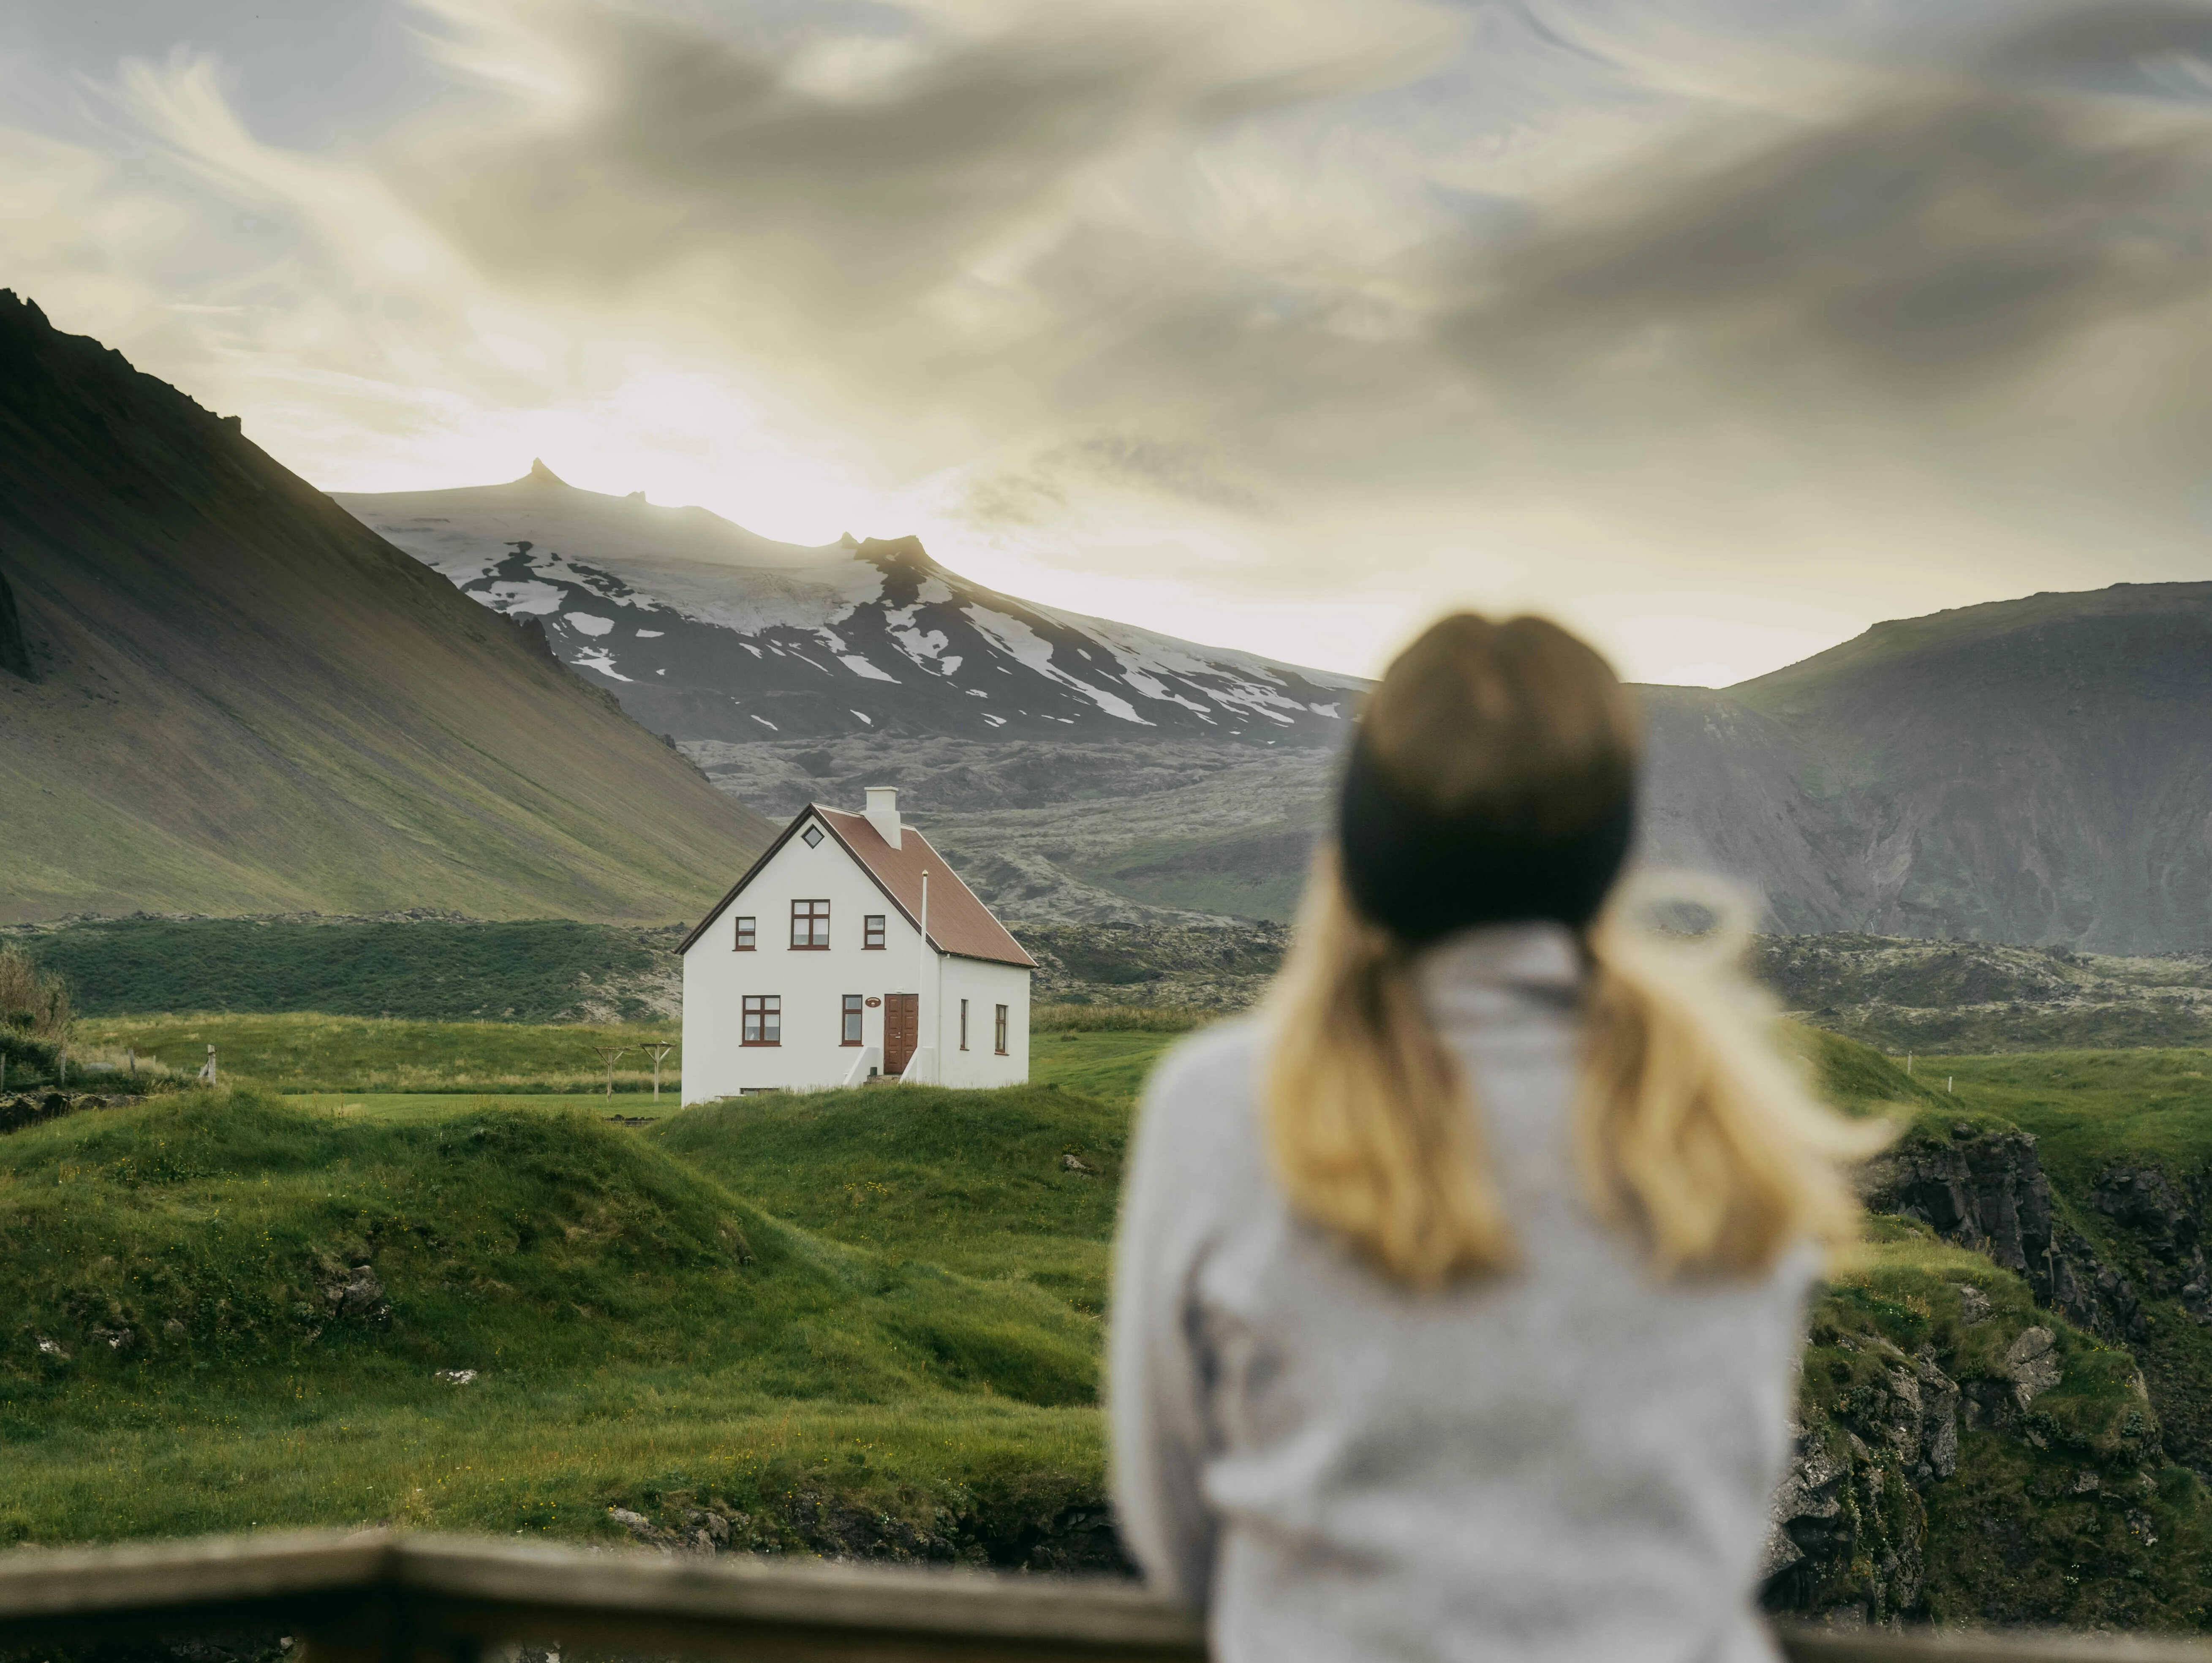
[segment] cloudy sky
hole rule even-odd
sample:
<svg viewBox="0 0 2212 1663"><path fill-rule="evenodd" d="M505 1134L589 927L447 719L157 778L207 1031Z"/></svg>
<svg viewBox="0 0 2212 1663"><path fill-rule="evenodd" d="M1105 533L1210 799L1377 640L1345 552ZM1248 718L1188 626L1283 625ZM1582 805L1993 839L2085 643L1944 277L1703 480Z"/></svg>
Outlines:
<svg viewBox="0 0 2212 1663"><path fill-rule="evenodd" d="M771 537L921 534L943 561L1024 597L1329 667L1364 672L1442 605L1544 609L1589 633L1638 679L1727 684L1849 637L1875 620L2045 590L2202 577L2212 389L2212 24L2198 8L2164 3L2036 10L2004 0L13 0L0 14L0 280L226 414L285 464L331 490L421 489L513 478L537 455L575 484L707 506Z"/></svg>

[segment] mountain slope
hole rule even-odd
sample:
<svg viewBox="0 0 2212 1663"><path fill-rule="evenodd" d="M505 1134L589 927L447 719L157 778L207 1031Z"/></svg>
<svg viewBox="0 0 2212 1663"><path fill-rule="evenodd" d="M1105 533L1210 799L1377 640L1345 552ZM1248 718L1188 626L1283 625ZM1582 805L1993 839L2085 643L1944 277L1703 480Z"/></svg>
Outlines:
<svg viewBox="0 0 2212 1663"><path fill-rule="evenodd" d="M2065 945L2118 954L2212 948L2212 583L2116 586L2092 593L2044 594L1887 623L1802 663L1726 690L1646 689L1653 737L1650 844L1659 856L1733 872L1761 886L1781 927Z"/></svg>
<svg viewBox="0 0 2212 1663"><path fill-rule="evenodd" d="M56 332L36 307L0 290L0 561L27 652L20 668L0 674L0 920L135 911L371 913L430 906L496 917L677 920L711 899L764 843L768 828L553 661L541 636L495 619L374 536L210 413L88 338Z"/></svg>
<svg viewBox="0 0 2212 1663"><path fill-rule="evenodd" d="M540 464L509 484L431 492L340 495L335 500L491 610L539 621L559 656L609 689L646 725L691 743L894 733L978 740L1182 738L1328 745L1341 736L1360 682L1021 602L969 581L936 563L914 537L807 547L773 543L698 508L673 509L570 488Z"/></svg>

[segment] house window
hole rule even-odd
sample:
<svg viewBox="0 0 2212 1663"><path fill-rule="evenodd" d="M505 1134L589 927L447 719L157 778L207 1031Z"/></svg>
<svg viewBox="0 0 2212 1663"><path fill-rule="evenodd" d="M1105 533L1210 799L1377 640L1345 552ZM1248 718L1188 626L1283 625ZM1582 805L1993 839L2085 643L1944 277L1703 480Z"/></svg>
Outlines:
<svg viewBox="0 0 2212 1663"><path fill-rule="evenodd" d="M824 834L818 826L810 825L803 835L803 840L809 848L817 847L823 840Z"/></svg>
<svg viewBox="0 0 2212 1663"><path fill-rule="evenodd" d="M741 916L735 919L734 951L751 951L756 950L756 919L750 916Z"/></svg>
<svg viewBox="0 0 2212 1663"><path fill-rule="evenodd" d="M995 1005L994 1029L994 1047L996 1054L1007 1055L1009 1007L1002 1004Z"/></svg>
<svg viewBox="0 0 2212 1663"><path fill-rule="evenodd" d="M886 914L864 915L864 950L883 950L885 946L885 933Z"/></svg>
<svg viewBox="0 0 2212 1663"><path fill-rule="evenodd" d="M742 1002L742 1044L747 1046L778 1046L781 1041L781 997L775 995L745 995Z"/></svg>
<svg viewBox="0 0 2212 1663"><path fill-rule="evenodd" d="M969 1049L969 1000L963 998L959 1001L958 1048L963 1051Z"/></svg>
<svg viewBox="0 0 2212 1663"><path fill-rule="evenodd" d="M830 902L827 900L796 900L792 902L790 946L796 950L826 950L830 945Z"/></svg>
<svg viewBox="0 0 2212 1663"><path fill-rule="evenodd" d="M842 1045L858 1047L863 1041L863 996L856 993L842 995Z"/></svg>

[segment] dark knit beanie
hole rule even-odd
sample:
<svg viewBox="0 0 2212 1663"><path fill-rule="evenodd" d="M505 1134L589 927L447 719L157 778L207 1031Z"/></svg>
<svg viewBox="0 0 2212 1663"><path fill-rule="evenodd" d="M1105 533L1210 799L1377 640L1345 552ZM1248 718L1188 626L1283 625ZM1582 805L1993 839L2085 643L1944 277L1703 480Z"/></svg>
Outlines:
<svg viewBox="0 0 2212 1663"><path fill-rule="evenodd" d="M1456 931L1483 924L1549 919L1579 930L1595 916L1620 872L1630 847L1634 822L1633 789L1625 783L1579 823L1547 834L1505 824L1493 805L1443 812L1414 800L1391 782L1362 739L1354 741L1339 800L1339 844L1343 879L1359 912L1410 946L1427 944Z"/></svg>

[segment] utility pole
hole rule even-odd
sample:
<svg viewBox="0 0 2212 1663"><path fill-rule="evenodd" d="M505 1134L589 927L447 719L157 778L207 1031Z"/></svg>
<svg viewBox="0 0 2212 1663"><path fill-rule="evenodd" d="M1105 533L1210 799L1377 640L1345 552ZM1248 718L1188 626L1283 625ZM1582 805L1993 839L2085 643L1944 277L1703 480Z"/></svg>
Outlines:
<svg viewBox="0 0 2212 1663"><path fill-rule="evenodd" d="M664 1059L674 1048L673 1045L667 1043L656 1043L644 1047L652 1054L653 1064L653 1100L658 1102L660 1093L660 1072Z"/></svg>
<svg viewBox="0 0 2212 1663"><path fill-rule="evenodd" d="M603 1059L606 1068L605 1096L611 1099L615 1061L631 1047L601 1045L593 1047L594 1051Z"/></svg>

